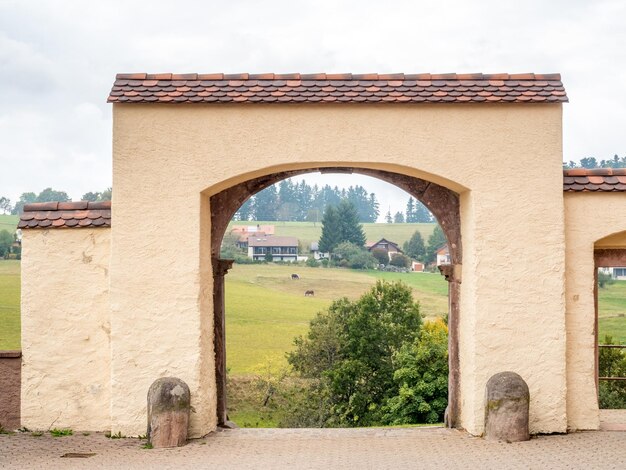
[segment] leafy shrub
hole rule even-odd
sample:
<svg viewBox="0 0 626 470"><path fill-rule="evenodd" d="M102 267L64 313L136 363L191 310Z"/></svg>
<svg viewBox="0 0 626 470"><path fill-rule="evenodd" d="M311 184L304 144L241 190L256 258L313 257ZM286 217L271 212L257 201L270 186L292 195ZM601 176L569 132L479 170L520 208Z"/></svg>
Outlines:
<svg viewBox="0 0 626 470"><path fill-rule="evenodd" d="M386 251L382 249L378 248L371 251L372 256L377 260L379 264L383 265L387 265L389 262L389 257L387 251Z"/></svg>
<svg viewBox="0 0 626 470"><path fill-rule="evenodd" d="M403 254L399 253L396 253L392 255L392 257L389 263L393 266L407 268L410 266L411 262L410 258L407 256Z"/></svg>
<svg viewBox="0 0 626 470"><path fill-rule="evenodd" d="M599 376L604 377L626 377L626 350L615 348L600 348L599 353ZM626 409L626 385L625 381L600 381L599 386L599 405L601 409ZM606 335L604 340L604 344L614 344L612 336Z"/></svg>
<svg viewBox="0 0 626 470"><path fill-rule="evenodd" d="M421 321L418 304L413 300L411 290L404 284L379 281L372 289L355 302L344 298L333 302L327 311L319 313L311 322L307 336L295 338L295 351L288 354L288 361L299 375L315 384L307 393L311 405L301 410L299 421L320 423L321 426L366 426L380 424L384 403L396 394L397 386L394 380L393 356L405 344L413 344L419 333Z"/></svg>
<svg viewBox="0 0 626 470"><path fill-rule="evenodd" d="M417 340L412 344L404 344L400 350L395 353L394 358L395 367L394 380L398 387L396 395L387 400L384 407L384 422L395 425L410 423L433 423L442 422L447 403L448 391L448 329L443 320L438 319L424 324Z"/></svg>
<svg viewBox="0 0 626 470"><path fill-rule="evenodd" d="M605 288L609 285L611 285L615 283L615 281L610 274L599 271L598 272L598 285L599 287L604 289Z"/></svg>
<svg viewBox="0 0 626 470"><path fill-rule="evenodd" d="M307 258L306 262L306 266L311 267L318 267L320 266L320 262L313 257L311 256Z"/></svg>

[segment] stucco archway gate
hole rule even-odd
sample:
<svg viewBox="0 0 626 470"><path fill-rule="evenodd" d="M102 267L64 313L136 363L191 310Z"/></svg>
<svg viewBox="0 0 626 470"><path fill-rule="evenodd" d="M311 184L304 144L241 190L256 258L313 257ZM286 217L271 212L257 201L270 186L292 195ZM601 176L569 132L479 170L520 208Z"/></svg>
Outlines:
<svg viewBox="0 0 626 470"><path fill-rule="evenodd" d="M217 401L213 333L214 240L223 234L214 227L230 189L279 174L317 169L347 168L379 176L384 174L446 190L458 204L459 248L451 278L455 284L458 313L455 344L459 367L453 423L475 434L482 433L484 385L491 375L508 369L519 373L531 387L531 432L564 432L575 421L577 427L597 428L597 406L587 418L567 394L568 382L580 372L566 369L565 231L561 134L562 103L567 99L558 75L170 75L118 75L109 99L113 104L113 210L105 204L63 203L28 207L20 225L26 229L23 238L23 348L22 423L28 427L71 426L76 429L108 429L128 435L145 433L145 393L154 378L177 375L189 384L193 398L192 437L204 434L217 427Z"/></svg>

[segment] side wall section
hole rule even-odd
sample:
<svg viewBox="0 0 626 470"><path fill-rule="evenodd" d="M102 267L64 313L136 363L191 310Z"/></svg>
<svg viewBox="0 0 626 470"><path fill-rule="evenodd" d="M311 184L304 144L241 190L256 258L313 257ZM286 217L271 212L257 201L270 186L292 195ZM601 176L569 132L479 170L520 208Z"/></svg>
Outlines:
<svg viewBox="0 0 626 470"><path fill-rule="evenodd" d="M599 414L595 378L595 317L594 294L594 248L597 241L615 233L626 230L626 220L623 215L626 204L626 193L590 193L565 193L566 263L566 315L567 337L567 403L568 425L569 430L594 429L599 428Z"/></svg>
<svg viewBox="0 0 626 470"><path fill-rule="evenodd" d="M30 429L47 429L52 425L56 427L71 427L75 430L110 430L110 350L109 295L110 228L71 228L67 229L28 229L23 231L22 284L22 346L23 358L22 381L22 424Z"/></svg>
<svg viewBox="0 0 626 470"><path fill-rule="evenodd" d="M21 351L0 351L0 426L5 429L12 430L20 427L20 417Z"/></svg>

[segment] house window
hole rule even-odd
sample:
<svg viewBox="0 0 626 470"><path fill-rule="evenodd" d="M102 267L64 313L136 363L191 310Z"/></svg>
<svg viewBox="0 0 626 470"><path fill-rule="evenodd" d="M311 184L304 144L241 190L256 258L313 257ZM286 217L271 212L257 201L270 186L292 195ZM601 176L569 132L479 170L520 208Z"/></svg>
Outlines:
<svg viewBox="0 0 626 470"><path fill-rule="evenodd" d="M614 277L622 277L626 276L626 268L614 268Z"/></svg>
<svg viewBox="0 0 626 470"><path fill-rule="evenodd" d="M281 250L280 251L280 247L272 247L272 253L275 254L280 254Z"/></svg>

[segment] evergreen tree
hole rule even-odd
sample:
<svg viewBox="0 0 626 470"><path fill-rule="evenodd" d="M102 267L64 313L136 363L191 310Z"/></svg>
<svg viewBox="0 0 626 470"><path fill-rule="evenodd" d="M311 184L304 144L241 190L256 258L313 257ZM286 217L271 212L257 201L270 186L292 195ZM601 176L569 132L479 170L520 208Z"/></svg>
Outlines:
<svg viewBox="0 0 626 470"><path fill-rule="evenodd" d="M403 248L404 252L410 257L419 261L423 261L424 257L426 253L425 248L423 237L419 231L415 231L415 232L408 241L404 243Z"/></svg>
<svg viewBox="0 0 626 470"><path fill-rule="evenodd" d="M322 219L322 233L319 242L319 248L320 252L332 252L337 245L341 242L340 238L338 213L334 206L331 205L327 206Z"/></svg>
<svg viewBox="0 0 626 470"><path fill-rule="evenodd" d="M428 209L419 201L415 201L415 204L413 222L420 223L433 223L434 218Z"/></svg>
<svg viewBox="0 0 626 470"><path fill-rule="evenodd" d="M402 212L398 211L394 216L394 223L403 223L405 222L404 215Z"/></svg>
<svg viewBox="0 0 626 470"><path fill-rule="evenodd" d="M359 222L359 218L355 206L346 200L342 200L337 207L337 212L339 223L339 228L340 242L350 242L359 247L363 247L365 245L366 237L362 226Z"/></svg>
<svg viewBox="0 0 626 470"><path fill-rule="evenodd" d="M374 193L370 193L369 197L369 201L370 219L368 222L376 222L380 213L379 208L379 204L377 200L376 196Z"/></svg>
<svg viewBox="0 0 626 470"><path fill-rule="evenodd" d="M250 220L252 213L254 198L250 198L245 201L239 209L236 214L236 218L241 221L246 221Z"/></svg>
<svg viewBox="0 0 626 470"><path fill-rule="evenodd" d="M436 251L443 245L448 242L440 226L438 224L428 239L428 246L426 250L426 257L425 261L432 264L436 259Z"/></svg>
<svg viewBox="0 0 626 470"><path fill-rule="evenodd" d="M296 187L295 197L295 201L297 206L296 219L298 221L305 221L310 210L312 205L313 197L313 191L311 187L303 179Z"/></svg>
<svg viewBox="0 0 626 470"><path fill-rule="evenodd" d="M278 195L275 184L256 194L254 201L254 219L257 221L273 221L277 220Z"/></svg>
<svg viewBox="0 0 626 470"><path fill-rule="evenodd" d="M393 221L390 210L389 209L385 217L385 222L390 224L394 222Z"/></svg>
<svg viewBox="0 0 626 470"><path fill-rule="evenodd" d="M414 200L411 196L407 202L406 211L406 222L408 223L412 223L416 222L415 217L415 209Z"/></svg>

